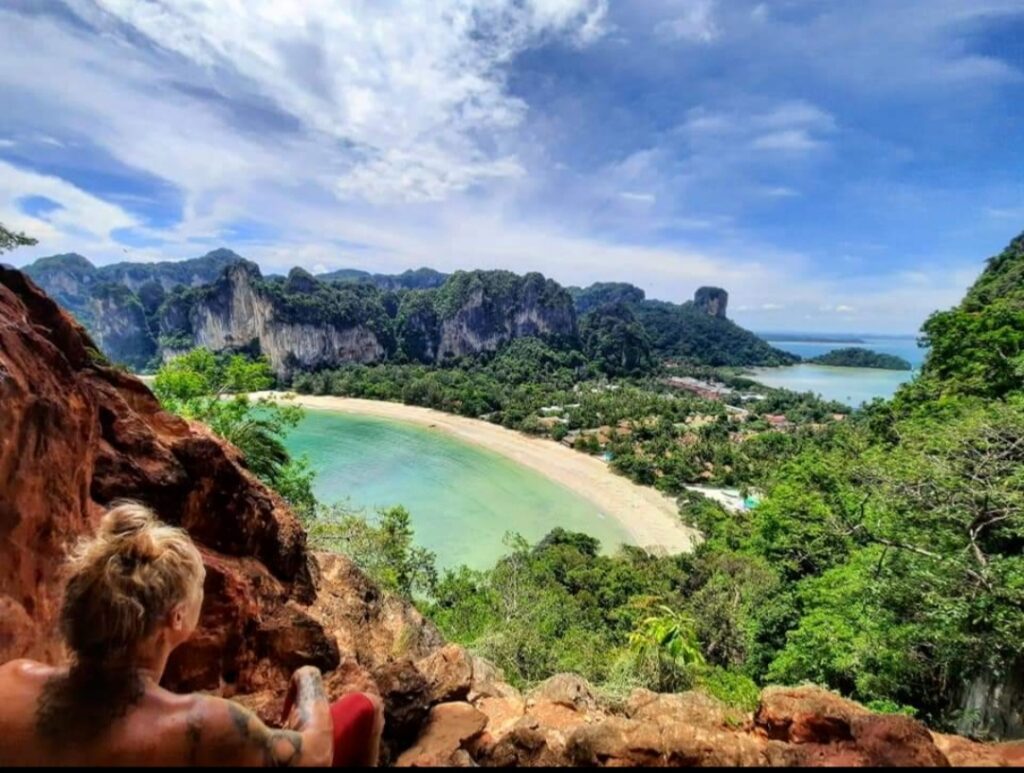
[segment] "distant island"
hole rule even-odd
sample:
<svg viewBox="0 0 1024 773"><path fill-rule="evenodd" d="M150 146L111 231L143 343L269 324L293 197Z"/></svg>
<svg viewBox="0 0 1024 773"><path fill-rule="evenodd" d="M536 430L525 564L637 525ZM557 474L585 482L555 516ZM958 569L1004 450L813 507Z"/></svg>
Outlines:
<svg viewBox="0 0 1024 773"><path fill-rule="evenodd" d="M912 370L912 364L904 358L894 355L876 352L869 349L854 347L832 350L833 351L805 360L809 363L839 367L866 368L906 371Z"/></svg>
<svg viewBox="0 0 1024 773"><path fill-rule="evenodd" d="M865 344L865 339L855 335L829 334L803 333L789 333L759 332L756 334L767 341L778 343L782 342L815 343L854 344Z"/></svg>

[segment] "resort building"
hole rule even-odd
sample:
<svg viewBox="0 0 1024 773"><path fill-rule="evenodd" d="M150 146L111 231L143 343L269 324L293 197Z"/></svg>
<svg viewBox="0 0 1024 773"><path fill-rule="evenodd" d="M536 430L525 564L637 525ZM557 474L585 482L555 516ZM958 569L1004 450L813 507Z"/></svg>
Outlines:
<svg viewBox="0 0 1024 773"><path fill-rule="evenodd" d="M692 377L669 377L664 380L666 386L695 394L706 399L721 400L725 397L732 394L732 390L723 384L716 382L703 381Z"/></svg>
<svg viewBox="0 0 1024 773"><path fill-rule="evenodd" d="M766 414L763 418L767 421L770 426L776 429L787 429L793 426L792 422L790 422L786 416L782 414Z"/></svg>

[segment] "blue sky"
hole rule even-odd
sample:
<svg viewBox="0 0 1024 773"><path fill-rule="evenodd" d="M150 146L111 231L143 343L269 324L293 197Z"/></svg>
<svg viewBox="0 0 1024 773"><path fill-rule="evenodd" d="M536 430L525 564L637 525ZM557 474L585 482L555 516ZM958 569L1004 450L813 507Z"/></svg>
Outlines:
<svg viewBox="0 0 1024 773"><path fill-rule="evenodd" d="M564 283L630 280L660 299L685 300L702 283L729 289L731 316L753 329L912 332L932 309L953 305L984 262L1024 228L1024 0L470 0L250 0L238 4L215 0L7 0L0 16L0 221L38 236L40 245L4 257L18 264L54 252L77 251L98 262L192 257L224 244L277 272L298 264L315 271L351 266L389 272L426 264L443 270L476 267L542 271Z"/></svg>

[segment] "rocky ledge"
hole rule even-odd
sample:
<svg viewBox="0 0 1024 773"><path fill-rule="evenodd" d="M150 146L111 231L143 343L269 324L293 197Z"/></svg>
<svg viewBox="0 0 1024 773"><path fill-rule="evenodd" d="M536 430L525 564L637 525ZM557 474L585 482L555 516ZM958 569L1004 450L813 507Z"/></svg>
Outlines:
<svg viewBox="0 0 1024 773"><path fill-rule="evenodd" d="M85 331L18 271L0 266L0 662L19 656L59 662L66 657L56 632L60 560L70 542L93 529L107 504L120 497L135 498L152 506L165 521L186 527L200 547L207 569L206 600L197 636L175 654L164 682L170 689L211 691L247 703L271 723L278 717L289 673L300 665L313 664L323 669L331 698L359 689L380 694L386 706L385 759L400 766L449 765L869 765L1024 764L1024 744L987 745L933 733L911 718L875 715L860 706L813 687L765 689L757 712L744 715L702 694L659 695L641 690L618 702L604 698L575 675L558 675L522 695L493 666L443 639L414 608L382 592L349 561L337 555L309 553L302 528L281 499L252 476L237 451L201 427L165 413L141 381L105 366Z"/></svg>

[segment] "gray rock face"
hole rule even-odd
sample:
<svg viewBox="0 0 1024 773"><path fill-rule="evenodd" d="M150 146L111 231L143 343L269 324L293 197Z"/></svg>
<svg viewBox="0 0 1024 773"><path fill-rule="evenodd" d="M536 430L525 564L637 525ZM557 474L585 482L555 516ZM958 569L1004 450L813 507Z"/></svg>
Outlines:
<svg viewBox="0 0 1024 773"><path fill-rule="evenodd" d="M978 676L965 686L960 702L963 714L956 727L958 733L975 736L1019 739L1024 737L1024 658L1020 658L1008 674Z"/></svg>
<svg viewBox="0 0 1024 773"><path fill-rule="evenodd" d="M372 331L361 324L341 327L331 324L299 322L281 319L272 296L260 285L261 274L254 264L243 262L229 267L219 280L194 299L186 310L176 303L165 306L162 326L168 332L182 329L182 315L187 316L187 328L191 333L191 344L216 351L257 349L268 358L272 368L279 376L286 377L297 369L312 369L352 362L369 363L380 361L385 355L384 347ZM165 354L180 347L180 342L174 347L165 347Z"/></svg>
<svg viewBox="0 0 1024 773"><path fill-rule="evenodd" d="M576 318L570 297L562 290L562 297L544 297L551 289L540 274L530 274L523 278L522 285L514 292L495 292L485 282L470 287L457 308L442 319L436 356L437 360L491 351L516 338L530 336L559 335L568 336L576 334Z"/></svg>
<svg viewBox="0 0 1024 773"><path fill-rule="evenodd" d="M695 292L694 302L697 308L710 316L725 319L728 300L728 294L724 289L713 287L701 287Z"/></svg>
<svg viewBox="0 0 1024 773"><path fill-rule="evenodd" d="M537 272L521 276L505 271L461 271L449 276L423 268L392 277L350 271L318 278L297 267L284 277L263 277L256 265L227 250L217 250L202 257L181 262L121 263L97 268L78 254L59 255L39 260L27 270L90 330L102 350L112 359L138 368L149 364L155 355L165 360L200 345L217 352L242 350L266 355L277 375L287 378L296 371L335 367L349 363L376 363L396 356L401 360L431 364L496 350L516 338L530 336L574 337L577 317L569 293Z"/></svg>
<svg viewBox="0 0 1024 773"><path fill-rule="evenodd" d="M150 332L144 309L134 295L117 286L105 286L88 300L88 317L93 320L92 332L100 349L117 362L122 362L135 367L144 367L156 353L156 345Z"/></svg>

